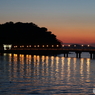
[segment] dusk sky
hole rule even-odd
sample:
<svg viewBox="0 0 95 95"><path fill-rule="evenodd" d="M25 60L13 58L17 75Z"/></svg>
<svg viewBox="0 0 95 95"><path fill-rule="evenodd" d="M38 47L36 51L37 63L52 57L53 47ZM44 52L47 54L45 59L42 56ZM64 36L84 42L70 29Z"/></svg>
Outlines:
<svg viewBox="0 0 95 95"><path fill-rule="evenodd" d="M57 36L57 38L63 42L64 43L72 43L89 44L95 44L95 0L0 0L0 24L11 21L16 22L32 22L36 24L40 27L44 27L48 28L48 31L50 31Z"/></svg>

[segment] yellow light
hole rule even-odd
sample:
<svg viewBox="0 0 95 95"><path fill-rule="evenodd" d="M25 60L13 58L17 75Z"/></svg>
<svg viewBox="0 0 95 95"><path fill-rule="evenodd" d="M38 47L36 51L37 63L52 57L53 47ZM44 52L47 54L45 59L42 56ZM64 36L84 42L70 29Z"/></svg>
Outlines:
<svg viewBox="0 0 95 95"><path fill-rule="evenodd" d="M83 47L85 45L80 45Z"/></svg>
<svg viewBox="0 0 95 95"><path fill-rule="evenodd" d="M17 46L14 46L15 49Z"/></svg>
<svg viewBox="0 0 95 95"><path fill-rule="evenodd" d="M42 62L44 62L45 58L45 56L42 56Z"/></svg>
<svg viewBox="0 0 95 95"><path fill-rule="evenodd" d="M76 47L76 45L73 46Z"/></svg>
<svg viewBox="0 0 95 95"><path fill-rule="evenodd" d="M36 47L36 45L33 46Z"/></svg>
<svg viewBox="0 0 95 95"><path fill-rule="evenodd" d="M28 48L28 45L27 46Z"/></svg>
<svg viewBox="0 0 95 95"><path fill-rule="evenodd" d="M51 46L54 47L54 45Z"/></svg>
<svg viewBox="0 0 95 95"><path fill-rule="evenodd" d="M29 55L26 55L26 57L27 59Z"/></svg>
<svg viewBox="0 0 95 95"><path fill-rule="evenodd" d="M39 45L36 46L39 47Z"/></svg>
<svg viewBox="0 0 95 95"><path fill-rule="evenodd" d="M12 56L12 54L9 54L9 56Z"/></svg>
<svg viewBox="0 0 95 95"><path fill-rule="evenodd" d="M56 46L59 47L59 45Z"/></svg>
<svg viewBox="0 0 95 95"><path fill-rule="evenodd" d="M31 47L31 45L28 46Z"/></svg>
<svg viewBox="0 0 95 95"><path fill-rule="evenodd" d="M41 46L44 47L44 46L45 45Z"/></svg>
<svg viewBox="0 0 95 95"><path fill-rule="evenodd" d="M48 45L47 46L48 48Z"/></svg>
<svg viewBox="0 0 95 95"><path fill-rule="evenodd" d="M86 45L89 47L91 45Z"/></svg>
<svg viewBox="0 0 95 95"><path fill-rule="evenodd" d="M61 46L64 47L64 45Z"/></svg>
<svg viewBox="0 0 95 95"><path fill-rule="evenodd" d="M46 56L46 60L45 58L47 64L48 64L48 60L49 58L50 57Z"/></svg>
<svg viewBox="0 0 95 95"><path fill-rule="evenodd" d="M67 46L70 47L70 45Z"/></svg>
<svg viewBox="0 0 95 95"><path fill-rule="evenodd" d="M33 56L36 57L36 55Z"/></svg>
<svg viewBox="0 0 95 95"><path fill-rule="evenodd" d="M16 55L18 54L14 54L14 57L18 56Z"/></svg>
<svg viewBox="0 0 95 95"><path fill-rule="evenodd" d="M51 56L52 61L54 58L54 56Z"/></svg>

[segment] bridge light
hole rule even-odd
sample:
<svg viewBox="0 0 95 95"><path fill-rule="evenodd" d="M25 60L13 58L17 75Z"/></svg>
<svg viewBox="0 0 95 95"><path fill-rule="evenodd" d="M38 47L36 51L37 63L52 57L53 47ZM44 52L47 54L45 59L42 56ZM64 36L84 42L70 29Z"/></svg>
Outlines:
<svg viewBox="0 0 95 95"><path fill-rule="evenodd" d="M47 46L48 48L48 45Z"/></svg>
<svg viewBox="0 0 95 95"><path fill-rule="evenodd" d="M76 45L73 46L76 47Z"/></svg>
<svg viewBox="0 0 95 95"><path fill-rule="evenodd" d="M36 45L33 46L36 47Z"/></svg>
<svg viewBox="0 0 95 95"><path fill-rule="evenodd" d="M59 45L56 46L59 47Z"/></svg>
<svg viewBox="0 0 95 95"><path fill-rule="evenodd" d="M90 47L90 45L86 45L89 47Z"/></svg>
<svg viewBox="0 0 95 95"><path fill-rule="evenodd" d="M28 45L27 46L28 48Z"/></svg>
<svg viewBox="0 0 95 95"><path fill-rule="evenodd" d="M83 47L85 45L80 45Z"/></svg>
<svg viewBox="0 0 95 95"><path fill-rule="evenodd" d="M31 45L28 46L31 47Z"/></svg>
<svg viewBox="0 0 95 95"><path fill-rule="evenodd" d="M54 47L54 45L51 46Z"/></svg>
<svg viewBox="0 0 95 95"><path fill-rule="evenodd" d="M39 47L39 45L36 46Z"/></svg>
<svg viewBox="0 0 95 95"><path fill-rule="evenodd" d="M64 45L61 46L64 47Z"/></svg>
<svg viewBox="0 0 95 95"><path fill-rule="evenodd" d="M21 46L24 47L24 46L25 45Z"/></svg>
<svg viewBox="0 0 95 95"><path fill-rule="evenodd" d="M17 46L14 46L15 49Z"/></svg>
<svg viewBox="0 0 95 95"><path fill-rule="evenodd" d="M70 47L70 45L67 46Z"/></svg>
<svg viewBox="0 0 95 95"><path fill-rule="evenodd" d="M41 46L44 47L44 46L45 45Z"/></svg>

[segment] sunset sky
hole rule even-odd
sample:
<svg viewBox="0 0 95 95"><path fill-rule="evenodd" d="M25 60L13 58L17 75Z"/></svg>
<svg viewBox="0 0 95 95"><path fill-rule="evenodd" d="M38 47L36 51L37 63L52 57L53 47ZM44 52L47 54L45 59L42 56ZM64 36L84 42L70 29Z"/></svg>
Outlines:
<svg viewBox="0 0 95 95"><path fill-rule="evenodd" d="M20 21L21 22L32 22L36 24L40 27L44 27L48 28L48 31L50 31L57 36L57 38L63 42L64 43L72 43L89 44L95 44L95 0L0 0L0 24L11 21L16 22Z"/></svg>

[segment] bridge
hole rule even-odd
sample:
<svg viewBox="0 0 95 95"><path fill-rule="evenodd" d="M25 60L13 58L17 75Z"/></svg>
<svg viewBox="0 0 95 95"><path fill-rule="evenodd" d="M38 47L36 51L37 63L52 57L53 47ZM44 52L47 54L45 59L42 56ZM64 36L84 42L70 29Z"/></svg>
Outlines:
<svg viewBox="0 0 95 95"><path fill-rule="evenodd" d="M76 58L81 58L82 51L83 52L89 52L90 56L91 59L95 59L95 49L74 49L70 48L72 49L68 48L70 49L62 48L21 48L17 49L13 49L0 51L0 52L7 53L22 53L35 54L48 54L46 55L53 54L64 54L64 57L68 57L70 53L71 52L75 52L76 56Z"/></svg>
<svg viewBox="0 0 95 95"><path fill-rule="evenodd" d="M68 57L70 53L71 52L75 52L77 58L81 58L82 51L83 52L89 52L90 56L91 59L95 59L95 47L91 47L90 45L83 46L85 45L71 45L65 46L63 45L62 47L58 47L58 44L55 48L53 45L50 47L45 47L45 45L42 46L44 47L39 47L39 45L34 45L32 48L29 44L29 46L24 47L26 46L14 46L11 48L10 49L10 45L8 49L5 48L5 50L0 50L0 52L1 52L5 53L3 52L8 53L23 53L38 54L48 54L46 55L51 54L64 54L64 57Z"/></svg>
<svg viewBox="0 0 95 95"><path fill-rule="evenodd" d="M95 49L74 49L70 48L72 49L68 48L70 49L64 49L64 48L61 50L66 52L65 54L64 52L64 57L68 57L70 51L71 52L75 52L76 56L76 58L81 58L82 51L83 52L89 52L90 56L91 59L95 59Z"/></svg>

